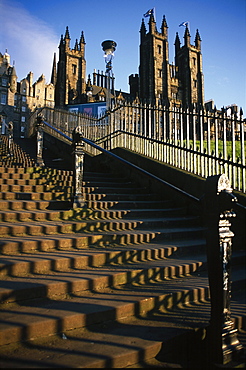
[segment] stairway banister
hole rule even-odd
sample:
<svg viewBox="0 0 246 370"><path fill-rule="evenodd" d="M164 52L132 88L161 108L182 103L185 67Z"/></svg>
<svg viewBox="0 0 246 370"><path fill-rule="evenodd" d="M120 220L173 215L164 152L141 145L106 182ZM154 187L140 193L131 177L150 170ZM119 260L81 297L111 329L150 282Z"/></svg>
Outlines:
<svg viewBox="0 0 246 370"><path fill-rule="evenodd" d="M193 201L198 202L199 202L199 198L196 197L192 195L162 179L156 176L136 165L130 162L111 152L105 149L94 143L90 140L83 137L81 137L81 140L109 156L120 161L133 168L158 181L179 193ZM74 140L68 136L48 123L44 121L44 124L68 140L72 142Z"/></svg>

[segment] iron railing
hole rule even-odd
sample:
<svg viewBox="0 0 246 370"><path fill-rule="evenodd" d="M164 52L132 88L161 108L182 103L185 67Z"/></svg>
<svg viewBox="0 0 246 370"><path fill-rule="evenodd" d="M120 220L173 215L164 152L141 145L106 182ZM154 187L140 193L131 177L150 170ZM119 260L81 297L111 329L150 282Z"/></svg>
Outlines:
<svg viewBox="0 0 246 370"><path fill-rule="evenodd" d="M205 178L210 176L224 173L229 179L234 189L244 192L246 191L246 168L245 164L246 150L245 144L246 136L246 124L242 110L238 113L224 109L220 111L199 109L193 107L186 109L174 107L155 107L148 105L141 106L137 104L119 106L111 111L109 115L97 118L82 114L77 114L62 110L43 107L42 112L46 121L70 137L74 128L80 126L84 137L109 150L118 147L122 147ZM36 116L34 113L30 120L29 129L29 135L31 135L35 122ZM98 154L98 150L89 146L84 148L94 155Z"/></svg>

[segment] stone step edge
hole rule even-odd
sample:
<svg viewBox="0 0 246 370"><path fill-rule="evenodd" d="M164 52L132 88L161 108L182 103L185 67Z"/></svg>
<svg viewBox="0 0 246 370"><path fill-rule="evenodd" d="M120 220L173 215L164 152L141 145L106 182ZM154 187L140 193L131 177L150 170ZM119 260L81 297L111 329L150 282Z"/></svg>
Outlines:
<svg viewBox="0 0 246 370"><path fill-rule="evenodd" d="M118 259L117 263L120 263L120 259L125 262L139 262L169 258L180 247L174 246L163 246L160 244L151 245L143 244L141 248L130 248L118 250L103 249L71 250L66 251L56 250L52 250L47 253L43 252L36 254L31 254L5 255L1 256L0 271L0 276L4 276L11 275L11 277L21 276L21 274L40 273L46 273L52 269L56 271L64 271L71 267L75 268L98 267L108 265L110 260L112 265L114 259Z"/></svg>
<svg viewBox="0 0 246 370"><path fill-rule="evenodd" d="M93 325L101 324L107 322L133 318L142 315L147 316L151 313L158 303L164 304L160 312L166 313L175 308L180 308L184 309L184 306L189 306L190 303L196 303L200 305L207 302L210 298L209 287L200 285L195 289L191 287L184 289L180 289L173 293L164 293L156 297L143 297L139 300L134 300L130 302L125 302L121 305L101 306L99 311L97 306L92 310L83 313L78 311L72 313L69 311L62 314L54 301L53 314L52 309L48 304L49 317L42 317L41 311L37 317L38 321L29 320L29 314L26 312L26 318L21 314L22 319L27 320L20 325L19 323L6 325L0 332L0 346L23 341L27 341L46 336L54 335L78 328L87 328ZM245 325L245 313L243 309L236 314L235 321L238 326ZM15 306L12 311L17 315ZM35 308L32 313L35 315ZM241 312L243 311L243 316Z"/></svg>
<svg viewBox="0 0 246 370"><path fill-rule="evenodd" d="M53 298L60 297L84 291L96 290L107 287L122 286L126 284L132 284L137 280L143 283L147 281L164 281L168 279L174 279L187 276L195 272L199 269L205 269L206 262L203 256L200 261L198 258L191 262L183 259L175 260L163 259L158 261L159 266L156 266L157 261L150 261L132 264L126 264L122 266L111 265L95 268L81 269L75 274L76 270L51 272L46 278L46 274L41 280L42 274L28 274L27 276L2 279L2 286L0 290L0 302L5 304L13 302L18 302L32 299L47 298ZM17 282L16 288L9 288L9 283L12 287Z"/></svg>
<svg viewBox="0 0 246 370"><path fill-rule="evenodd" d="M154 309L157 302L167 302L168 306L166 309L169 310L177 306L177 301L180 306L185 302L192 302L194 295L194 289L190 288L191 289L182 289L172 293L165 293L161 294L157 297L151 297L132 300L132 302L124 302L119 305L105 306L95 307L94 310L91 306L90 312L86 313L78 312L60 314L50 315L52 317L43 317L39 314L37 317L38 321L29 320L27 313L26 320L27 323L23 323L22 326L18 323L14 325L5 323L0 331L0 346L21 341L28 341L39 337L48 336L74 329L80 327L87 327L94 324L98 324L107 321L117 320L128 317L129 318L134 316L138 311L138 314L146 314ZM203 287L199 287L199 296L204 297L204 300L210 297L208 285ZM13 312L17 321L18 308L13 307ZM56 310L56 302L54 302L54 310ZM35 316L35 308L33 308L33 312ZM51 313L51 306L48 306ZM4 305L6 311L7 309L6 305ZM4 320L4 315L2 315L2 319ZM22 313L21 316L23 320L23 313ZM62 326L58 324L62 322Z"/></svg>
<svg viewBox="0 0 246 370"><path fill-rule="evenodd" d="M21 240L15 237L0 238L0 252L5 255L10 255L18 253L28 253L36 251L44 252L55 249L59 250L63 250L71 249L78 250L92 248L118 247L122 248L149 243L157 243L154 239L157 235L156 233L148 231L134 232L128 231L127 235L123 232L105 233L95 233L91 235L87 234L73 233L75 234L56 234L52 235L52 239L48 235L34 237L28 236L22 237ZM197 242L199 246L205 246L205 240L202 238L193 238L188 240L188 241L196 244ZM183 238L174 238L169 242L174 244L182 242ZM165 240L160 242L168 243L168 241Z"/></svg>

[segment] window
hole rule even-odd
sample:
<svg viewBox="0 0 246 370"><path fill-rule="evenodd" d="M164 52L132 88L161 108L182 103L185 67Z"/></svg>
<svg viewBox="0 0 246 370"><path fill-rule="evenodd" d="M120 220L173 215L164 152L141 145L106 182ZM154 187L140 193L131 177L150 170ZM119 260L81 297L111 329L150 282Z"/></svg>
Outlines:
<svg viewBox="0 0 246 370"><path fill-rule="evenodd" d="M197 58L193 57L193 64L195 67L196 63L196 59Z"/></svg>
<svg viewBox="0 0 246 370"><path fill-rule="evenodd" d="M8 82L7 78L2 78L2 86L7 86L7 82Z"/></svg>
<svg viewBox="0 0 246 370"><path fill-rule="evenodd" d="M158 77L161 78L162 76L162 69L159 69L158 72Z"/></svg>
<svg viewBox="0 0 246 370"><path fill-rule="evenodd" d="M4 93L2 93L1 96L1 104L6 105L7 101L7 95Z"/></svg>
<svg viewBox="0 0 246 370"><path fill-rule="evenodd" d="M26 120L25 116L22 116L21 118L21 122L25 122Z"/></svg>
<svg viewBox="0 0 246 370"><path fill-rule="evenodd" d="M26 96L22 96L22 102L26 102Z"/></svg>
<svg viewBox="0 0 246 370"><path fill-rule="evenodd" d="M161 54L161 45L157 45L158 50L158 54Z"/></svg>
<svg viewBox="0 0 246 370"><path fill-rule="evenodd" d="M78 67L74 64L72 64L72 73L75 74L76 74L76 67Z"/></svg>
<svg viewBox="0 0 246 370"><path fill-rule="evenodd" d="M194 82L194 88L198 87L197 86L197 80L192 81Z"/></svg>
<svg viewBox="0 0 246 370"><path fill-rule="evenodd" d="M21 112L26 112L26 107L24 106L22 106L21 110L23 111Z"/></svg>

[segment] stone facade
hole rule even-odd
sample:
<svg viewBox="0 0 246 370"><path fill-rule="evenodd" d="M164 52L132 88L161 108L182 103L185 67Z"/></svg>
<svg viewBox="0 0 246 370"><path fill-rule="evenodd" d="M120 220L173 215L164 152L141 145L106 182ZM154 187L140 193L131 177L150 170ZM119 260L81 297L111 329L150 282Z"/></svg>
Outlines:
<svg viewBox="0 0 246 370"><path fill-rule="evenodd" d="M1 125L0 132L4 134L7 132L7 124L11 121L13 122L14 134L15 137L25 137L27 133L27 125L30 114L37 108L40 108L46 106L53 108L54 106L54 86L52 83L46 84L44 75L41 75L37 81L33 83L33 73L31 72L23 79L19 82L17 82L17 76L15 71L15 67L10 64L10 55L6 52L3 56L0 52L0 94L1 98L0 103L0 109Z"/></svg>
<svg viewBox="0 0 246 370"><path fill-rule="evenodd" d="M195 40L195 45L191 45L188 26L186 26L184 37L184 46L181 45L178 33L176 34L175 47L175 65L169 63L169 55L168 28L165 16L161 25L161 32L157 31L155 19L151 13L148 24L149 26L148 33L143 18L140 30L140 56L139 75L131 75L129 79L130 89L134 94L138 94L141 101L150 104L175 104L177 105L204 104L204 88L202 68L201 39L197 29Z"/></svg>

